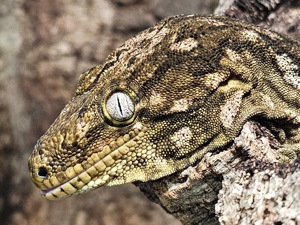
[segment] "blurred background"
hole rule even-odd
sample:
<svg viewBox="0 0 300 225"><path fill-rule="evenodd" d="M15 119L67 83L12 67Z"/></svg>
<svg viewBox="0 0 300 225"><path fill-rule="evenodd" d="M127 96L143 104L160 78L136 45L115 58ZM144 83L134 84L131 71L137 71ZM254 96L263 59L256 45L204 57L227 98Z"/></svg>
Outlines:
<svg viewBox="0 0 300 225"><path fill-rule="evenodd" d="M158 21L171 15L200 13L201 14L211 14L219 2L215 0L62 0L1 0L0 9L0 225L35 225L39 224L50 225L81 225L85 224L94 225L136 225L140 224L159 225L179 225L179 222L145 197L135 186L130 184L115 187L101 188L83 195L75 196L68 199L53 202L42 198L39 194L39 190L31 182L27 166L27 161L35 143L38 139L47 129L74 94L79 75L87 69L103 62L109 53L136 33L149 27Z"/></svg>

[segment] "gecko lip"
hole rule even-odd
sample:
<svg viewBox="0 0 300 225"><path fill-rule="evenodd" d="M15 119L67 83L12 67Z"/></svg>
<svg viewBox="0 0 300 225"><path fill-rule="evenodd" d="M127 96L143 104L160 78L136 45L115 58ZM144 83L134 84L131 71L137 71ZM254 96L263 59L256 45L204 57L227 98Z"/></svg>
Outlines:
<svg viewBox="0 0 300 225"><path fill-rule="evenodd" d="M47 189L40 190L40 192L41 196L47 199L52 200L57 200L61 198L67 198L75 194L77 194L85 192L89 190L90 189L92 189L97 188L95 187L89 187L85 186L89 184L86 182L79 188L72 184L77 183L78 179L81 181L80 176L85 173L89 170L89 168L87 169L82 171L78 174L73 177L68 179L60 184L54 186ZM96 186L98 187L103 185L105 183L101 183ZM84 187L87 187L87 188L84 189ZM92 167L93 166L89 167L92 168Z"/></svg>
<svg viewBox="0 0 300 225"><path fill-rule="evenodd" d="M53 188L45 189L40 191L41 196L47 199L51 199L50 200L69 197L73 194L71 194L67 194L65 191L63 188L70 180L68 180L57 186L51 187ZM61 194L59 196L57 192L58 190L60 194L61 193L63 193L68 195L61 196ZM74 195L76 192L76 191L73 193ZM74 179L75 177L71 179L71 180Z"/></svg>
<svg viewBox="0 0 300 225"><path fill-rule="evenodd" d="M84 169L80 172L72 177L68 177L68 179L61 183L55 186L44 189L41 189L41 196L45 198L50 200L54 200L62 198L66 198L76 194L87 192L89 190L97 188L101 186L106 185L110 182L108 173L105 176L105 169L109 166L113 165L115 161L121 158L125 154L129 151L129 148L125 148L126 152L120 149L122 147L120 146L109 152L105 152L103 149L105 155L100 157L102 159L96 162L94 160L93 164L90 164L88 168ZM57 178L51 183L51 178L45 178L50 184L57 183ZM39 171L34 174L38 175L39 173L46 177L48 175L43 171L41 172ZM123 183L119 181L114 184L120 184ZM122 146L127 143L126 141ZM119 154L121 150L122 154ZM118 175L113 175L116 177ZM105 166L105 168L102 167Z"/></svg>
<svg viewBox="0 0 300 225"><path fill-rule="evenodd" d="M60 186L57 186L49 189L41 190L40 193L42 197L47 198L48 195L52 193L51 192L58 188Z"/></svg>
<svg viewBox="0 0 300 225"><path fill-rule="evenodd" d="M58 200L62 198L67 198L79 192L78 188L74 187L71 183L76 180L78 180L78 177L81 173L77 175L56 186L46 189L40 190L40 192L41 196L49 200ZM80 193L83 192L85 191L80 191ZM82 174L84 172L83 170Z"/></svg>

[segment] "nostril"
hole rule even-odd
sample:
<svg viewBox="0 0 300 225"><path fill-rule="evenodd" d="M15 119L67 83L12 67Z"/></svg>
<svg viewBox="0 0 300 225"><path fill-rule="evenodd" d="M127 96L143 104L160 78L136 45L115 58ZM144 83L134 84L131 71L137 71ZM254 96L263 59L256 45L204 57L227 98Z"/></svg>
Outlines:
<svg viewBox="0 0 300 225"><path fill-rule="evenodd" d="M46 178L48 174L48 172L46 168L44 167L40 167L38 170L38 176L41 178Z"/></svg>

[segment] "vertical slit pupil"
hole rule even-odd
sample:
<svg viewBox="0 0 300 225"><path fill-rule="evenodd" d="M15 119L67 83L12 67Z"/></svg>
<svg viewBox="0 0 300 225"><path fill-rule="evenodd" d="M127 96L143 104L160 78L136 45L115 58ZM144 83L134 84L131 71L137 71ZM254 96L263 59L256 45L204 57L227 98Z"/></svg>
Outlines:
<svg viewBox="0 0 300 225"><path fill-rule="evenodd" d="M121 115L123 115L122 107L120 101L119 96L117 96L117 101L120 112Z"/></svg>

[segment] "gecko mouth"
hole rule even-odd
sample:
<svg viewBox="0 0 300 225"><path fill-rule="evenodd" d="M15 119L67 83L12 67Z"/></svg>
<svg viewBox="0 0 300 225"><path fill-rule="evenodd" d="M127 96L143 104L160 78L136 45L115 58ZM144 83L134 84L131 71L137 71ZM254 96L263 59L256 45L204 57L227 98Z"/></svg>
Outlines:
<svg viewBox="0 0 300 225"><path fill-rule="evenodd" d="M41 196L50 200L55 200L69 197L75 194L79 194L105 185L117 185L129 182L121 175L127 162L123 157L125 155L130 151L131 146L135 146L136 142L132 141L133 137L129 138L128 135L123 137L123 142L119 141L118 144L112 147L106 145L99 151L91 154L87 160L88 165L83 166L79 163L67 168L62 174L57 173L51 174L44 166L38 167L30 167L30 165L34 165L34 158L31 158L29 165L34 183L39 187ZM58 179L63 178L65 179Z"/></svg>
<svg viewBox="0 0 300 225"><path fill-rule="evenodd" d="M60 187L58 186L48 189L42 190L41 189L40 193L42 197L47 198L47 196L48 196L56 189ZM58 196L57 198L59 198Z"/></svg>
<svg viewBox="0 0 300 225"><path fill-rule="evenodd" d="M106 156L86 169L81 168L81 172L77 171L79 170L78 166L73 166L73 177L69 177L67 180L52 187L47 188L41 190L41 196L47 199L52 200L56 200L62 198L66 198L71 196L75 194L83 193L89 190L97 188L104 185L108 183L111 175L105 174L105 170L107 166L112 166L114 162L111 156L111 154L107 154ZM58 183L57 178L53 177L48 178L48 182L52 183ZM54 182L51 182L52 178ZM76 173L76 171L80 173ZM68 177L69 175L65 176Z"/></svg>
<svg viewBox="0 0 300 225"><path fill-rule="evenodd" d="M47 199L52 200L57 200L61 198L65 198L69 197L77 192L79 190L70 183L73 180L78 179L77 176L73 178L64 182L63 183L53 187L46 189L40 191L41 196Z"/></svg>

